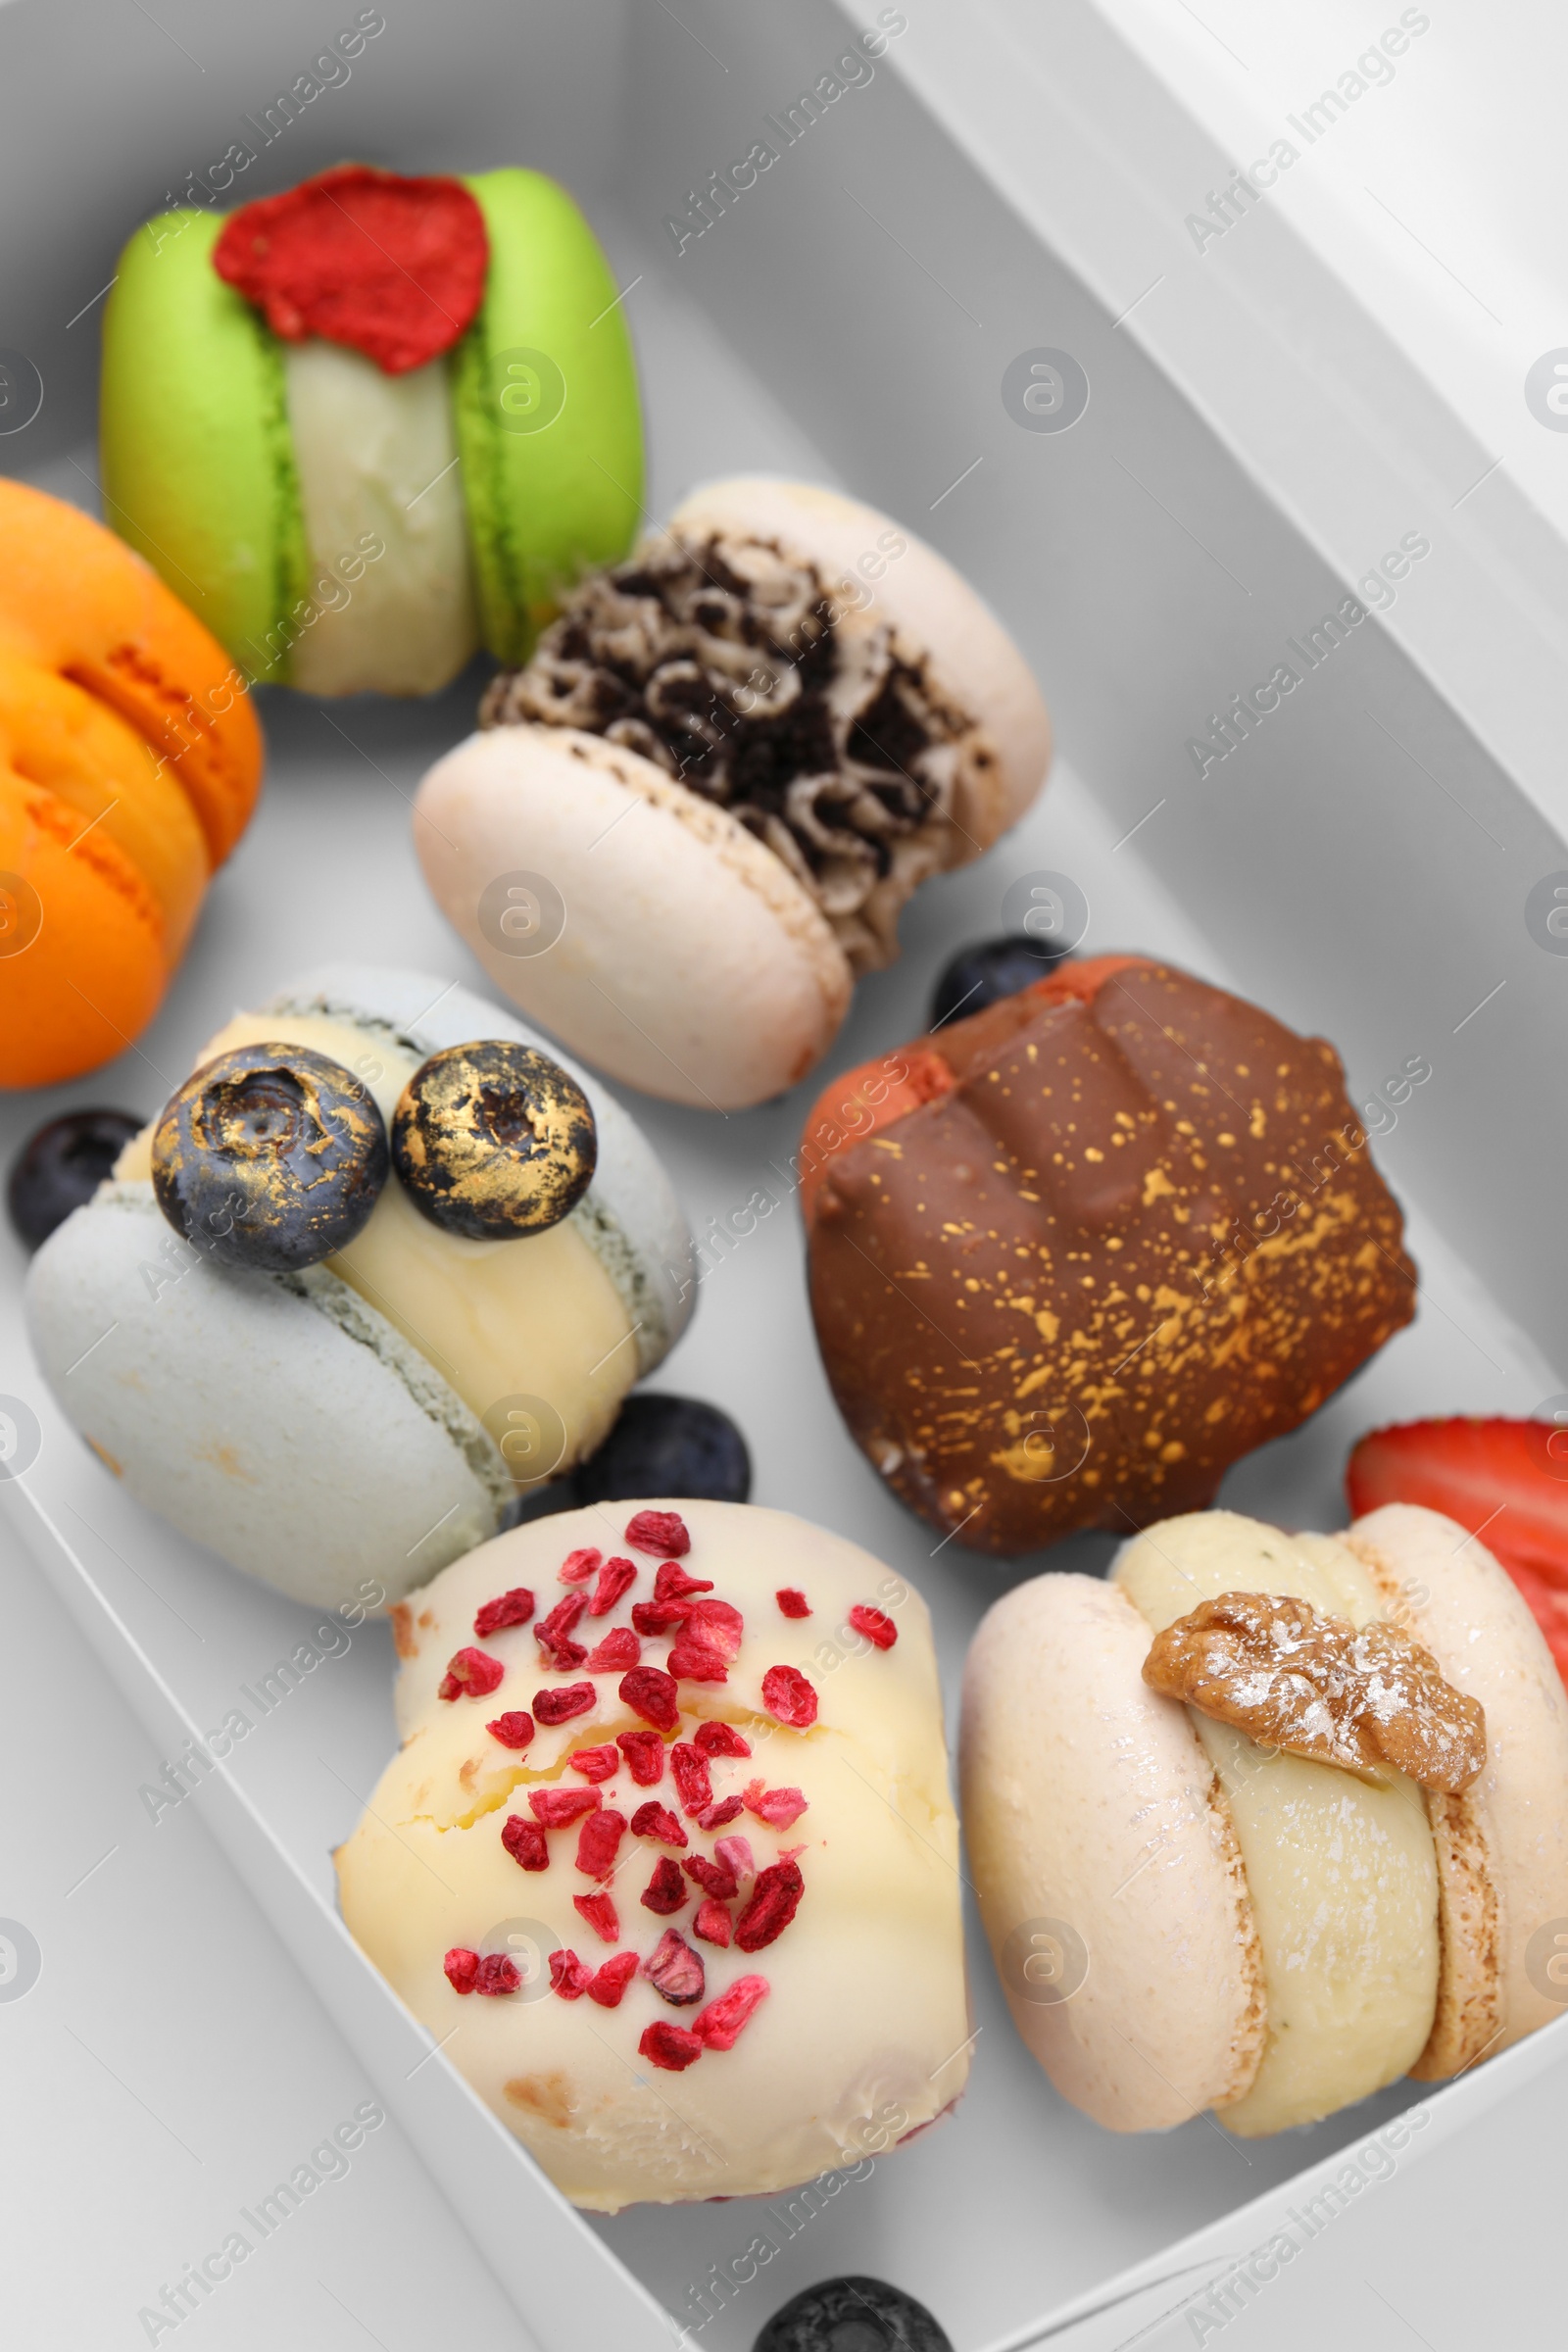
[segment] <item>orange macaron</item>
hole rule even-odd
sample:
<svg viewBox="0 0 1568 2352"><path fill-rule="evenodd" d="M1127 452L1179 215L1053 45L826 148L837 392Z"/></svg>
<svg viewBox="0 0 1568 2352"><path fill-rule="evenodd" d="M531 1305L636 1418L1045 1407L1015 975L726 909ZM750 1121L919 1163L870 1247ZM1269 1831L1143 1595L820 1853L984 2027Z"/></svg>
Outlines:
<svg viewBox="0 0 1568 2352"><path fill-rule="evenodd" d="M255 805L263 761L260 730L242 678L217 642L132 550L80 511L22 483L0 479L0 1087L31 1087L77 1075L115 1056L154 1015L192 929L208 880L236 844Z"/></svg>

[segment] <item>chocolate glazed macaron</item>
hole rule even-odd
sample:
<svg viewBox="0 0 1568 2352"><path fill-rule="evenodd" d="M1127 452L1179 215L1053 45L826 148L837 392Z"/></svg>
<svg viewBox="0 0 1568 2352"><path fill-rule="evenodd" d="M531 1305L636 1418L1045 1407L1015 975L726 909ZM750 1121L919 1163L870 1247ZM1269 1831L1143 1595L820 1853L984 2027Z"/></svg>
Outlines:
<svg viewBox="0 0 1568 2352"><path fill-rule="evenodd" d="M39 1364L71 1421L139 1500L236 1566L300 1599L334 1606L374 1576L390 1601L508 1523L518 1498L594 1451L636 1380L662 1360L691 1312L690 1242L666 1175L638 1128L591 1077L551 1054L512 1015L429 976L345 967L320 973L224 1025L169 1107L122 1152L112 1179L44 1241L28 1274L25 1312Z"/></svg>
<svg viewBox="0 0 1568 2352"><path fill-rule="evenodd" d="M769 1099L806 1075L839 1030L857 976L895 960L899 913L919 882L976 858L1022 815L1042 788L1052 751L1048 713L1020 653L972 588L934 552L876 511L823 489L767 478L734 478L700 489L624 564L584 581L524 669L496 679L481 709L481 730L435 765L420 788L416 841L431 891L501 991L598 1067L665 1100L728 1110Z"/></svg>
<svg viewBox="0 0 1568 2352"><path fill-rule="evenodd" d="M1082 1526L1125 1529L1209 1502L1232 1462L1302 1422L1414 1313L1415 1273L1401 1247L1401 1213L1375 1169L1331 1045L1298 1037L1260 1009L1152 958L1117 956L1059 962L1048 977L832 1082L808 1121L802 1156L812 1309L824 1366L853 1436L899 1496L965 1546L1004 1554L1031 1550Z"/></svg>

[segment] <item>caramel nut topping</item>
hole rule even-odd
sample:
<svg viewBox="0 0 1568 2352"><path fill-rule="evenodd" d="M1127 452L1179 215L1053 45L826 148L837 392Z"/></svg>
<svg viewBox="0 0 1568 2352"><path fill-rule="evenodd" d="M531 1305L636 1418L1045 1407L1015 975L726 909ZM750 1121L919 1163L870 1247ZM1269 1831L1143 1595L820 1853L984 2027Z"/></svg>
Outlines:
<svg viewBox="0 0 1568 2352"><path fill-rule="evenodd" d="M1381 1764L1399 1770L1426 1788L1456 1795L1480 1776L1487 1754L1484 1711L1478 1702L1446 1683L1431 1653L1388 1623L1373 1623L1357 1633L1345 1618L1321 1615L1302 1599L1259 1593L1230 1592L1200 1605L1156 1636L1143 1669L1144 1680L1153 1688L1244 1732L1258 1742L1375 1779Z"/></svg>

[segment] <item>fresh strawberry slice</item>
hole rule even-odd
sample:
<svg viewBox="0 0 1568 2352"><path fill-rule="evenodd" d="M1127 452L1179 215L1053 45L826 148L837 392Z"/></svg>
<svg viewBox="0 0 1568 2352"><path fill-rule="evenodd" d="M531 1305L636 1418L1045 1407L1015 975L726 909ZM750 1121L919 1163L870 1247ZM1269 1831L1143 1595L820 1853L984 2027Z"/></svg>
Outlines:
<svg viewBox="0 0 1568 2352"><path fill-rule="evenodd" d="M1568 1427L1533 1420L1456 1418L1396 1426L1368 1434L1352 1450L1346 1474L1351 1513L1357 1516L1390 1502L1415 1503L1445 1513L1479 1539L1508 1572L1537 1618L1566 1683L1568 1679Z"/></svg>

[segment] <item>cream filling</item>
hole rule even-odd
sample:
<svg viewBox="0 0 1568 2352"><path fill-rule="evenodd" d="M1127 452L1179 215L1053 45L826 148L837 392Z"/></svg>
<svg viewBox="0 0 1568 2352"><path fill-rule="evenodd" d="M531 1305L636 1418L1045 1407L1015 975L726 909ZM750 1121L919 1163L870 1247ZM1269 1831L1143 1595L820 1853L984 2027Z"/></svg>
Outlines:
<svg viewBox="0 0 1568 2352"><path fill-rule="evenodd" d="M283 347L286 393L311 573L307 600L283 620L291 645L290 683L307 692L335 696L369 689L402 696L427 694L447 684L479 648L479 628L447 368L443 357L401 376L390 376L357 351L317 338Z"/></svg>
<svg viewBox="0 0 1568 2352"><path fill-rule="evenodd" d="M349 1250L327 1258L325 1265L405 1335L490 1430L522 1491L594 1449L607 1434L638 1367L631 1322L618 1291L573 1216L538 1235L485 1244L445 1233L416 1211L391 1172L370 1217ZM390 1130L395 1105L419 1057L375 1032L318 1015L243 1013L230 1020L200 1052L198 1064L240 1046L270 1041L308 1047L354 1070L372 1094ZM150 1181L152 1123L124 1149L115 1171L118 1179Z"/></svg>
<svg viewBox="0 0 1568 2352"><path fill-rule="evenodd" d="M1334 1766L1266 1749L1230 1726L1188 1709L1229 1805L1241 1850L1263 1962L1269 2030L1258 2071L1246 2094L1222 2111L1228 2130L1252 2137L1319 2119L1405 2075L1424 2049L1435 2014L1440 1961L1436 1851L1421 1788L1391 1770L1377 1787ZM1162 1523L1127 1545L1113 1575L1155 1632L1229 1590L1296 1596L1359 1627L1385 1614L1369 1576L1348 1548L1331 1536L1291 1536L1236 1514L1209 1511Z"/></svg>

